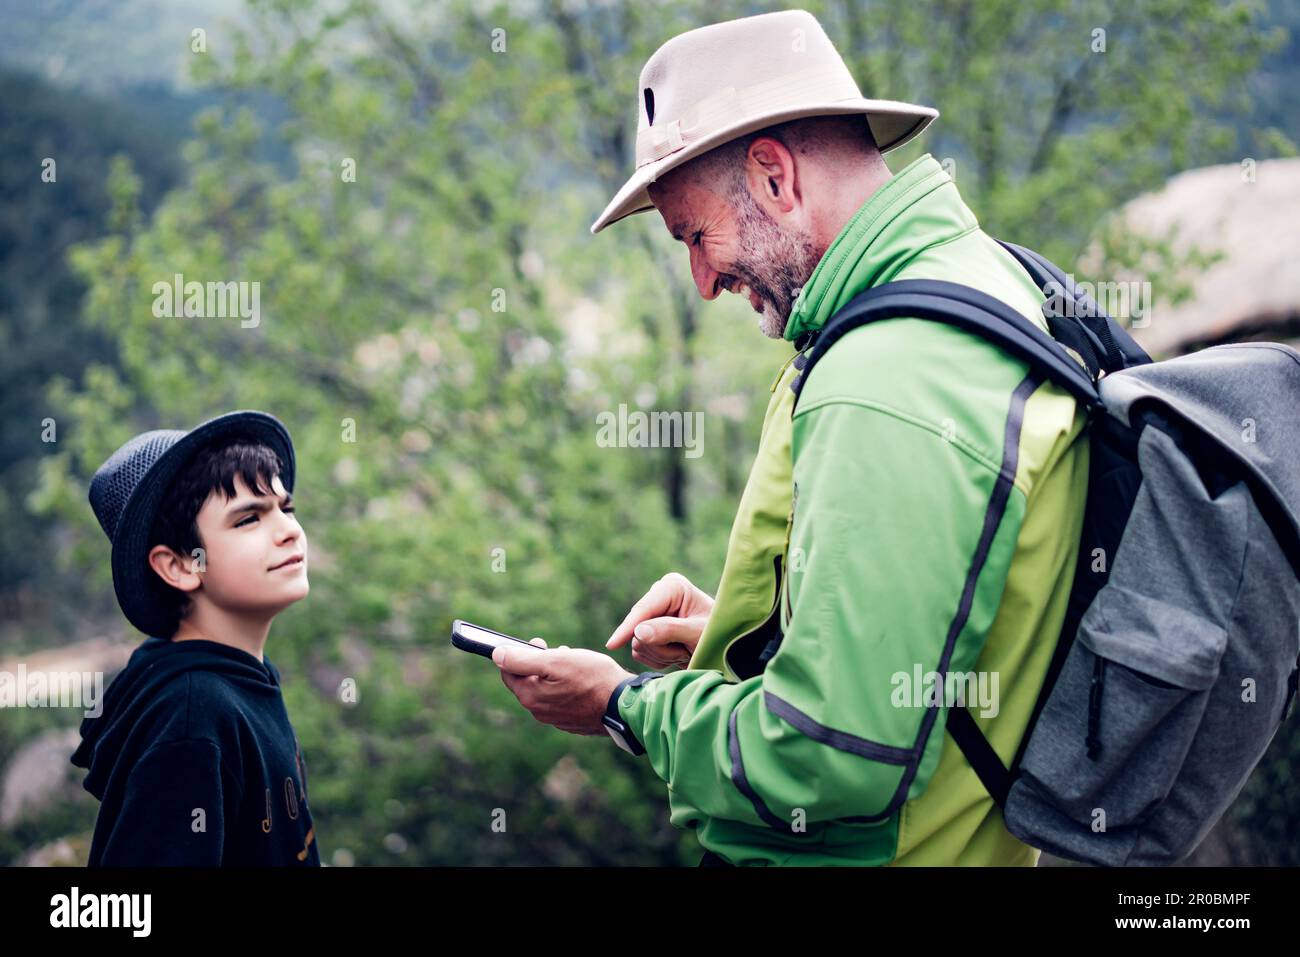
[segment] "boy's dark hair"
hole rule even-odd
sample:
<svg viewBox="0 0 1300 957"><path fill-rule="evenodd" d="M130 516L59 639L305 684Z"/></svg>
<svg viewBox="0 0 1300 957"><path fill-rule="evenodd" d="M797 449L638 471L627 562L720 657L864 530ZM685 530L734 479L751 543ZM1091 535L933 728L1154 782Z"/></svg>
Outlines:
<svg viewBox="0 0 1300 957"><path fill-rule="evenodd" d="M148 540L148 549L160 544L169 547L184 559L191 559L195 549L203 547L197 525L197 515L210 495L220 489L228 499L236 494L235 479L238 475L252 492L259 495L272 495L272 481L283 469L283 463L270 447L240 436L226 436L198 449L193 457L178 473L161 499ZM172 638L191 605L190 597L153 574L151 581L154 599L170 620L170 630L160 637Z"/></svg>

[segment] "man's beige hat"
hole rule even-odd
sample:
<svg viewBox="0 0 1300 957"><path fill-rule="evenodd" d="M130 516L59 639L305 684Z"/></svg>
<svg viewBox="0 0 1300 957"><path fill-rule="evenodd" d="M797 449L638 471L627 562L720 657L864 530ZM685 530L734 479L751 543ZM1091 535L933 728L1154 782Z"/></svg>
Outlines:
<svg viewBox="0 0 1300 957"><path fill-rule="evenodd" d="M692 30L669 39L651 56L641 72L638 90L638 125L635 150L637 169L590 228L593 234L619 219L654 207L645 188L673 168L735 138L770 125L808 116L863 113L881 153L907 143L939 115L934 108L894 101L865 99L845 64L816 18L804 10L791 10L737 19Z"/></svg>

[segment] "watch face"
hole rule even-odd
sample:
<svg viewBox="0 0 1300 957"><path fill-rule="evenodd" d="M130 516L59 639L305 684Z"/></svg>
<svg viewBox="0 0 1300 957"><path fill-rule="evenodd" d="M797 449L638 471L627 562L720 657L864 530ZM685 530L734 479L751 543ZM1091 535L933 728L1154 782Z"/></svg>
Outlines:
<svg viewBox="0 0 1300 957"><path fill-rule="evenodd" d="M606 719L606 729L610 736L619 747L628 752L635 754L621 733L608 723L610 719Z"/></svg>

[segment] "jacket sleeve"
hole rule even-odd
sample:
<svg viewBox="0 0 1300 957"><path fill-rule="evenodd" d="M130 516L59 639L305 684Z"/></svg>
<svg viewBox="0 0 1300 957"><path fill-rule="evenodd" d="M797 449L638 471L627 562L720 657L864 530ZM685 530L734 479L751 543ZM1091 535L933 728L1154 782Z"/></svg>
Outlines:
<svg viewBox="0 0 1300 957"><path fill-rule="evenodd" d="M219 866L222 862L226 823L226 805L233 800L235 785L223 769L220 750L214 741L188 739L156 743L142 755L130 772L122 802L101 859L102 866Z"/></svg>
<svg viewBox="0 0 1300 957"><path fill-rule="evenodd" d="M783 642L763 673L735 684L716 671L681 671L623 691L618 707L671 791L706 815L788 830L796 823L889 815L910 796L920 793L938 761L946 713L926 705L916 677L942 669L972 670L997 611L1023 513L1023 496L998 458L948 435L943 424L925 422L867 402L821 401L795 415L793 440L795 503L787 567Z"/></svg>

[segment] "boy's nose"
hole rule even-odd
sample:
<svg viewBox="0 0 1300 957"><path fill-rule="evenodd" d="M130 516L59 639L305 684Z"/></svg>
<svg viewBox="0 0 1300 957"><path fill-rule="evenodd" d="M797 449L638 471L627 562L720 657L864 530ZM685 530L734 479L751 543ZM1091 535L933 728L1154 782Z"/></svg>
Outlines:
<svg viewBox="0 0 1300 957"><path fill-rule="evenodd" d="M276 541L280 543L292 541L299 535L301 530L297 523L292 517L281 514L279 520L276 531Z"/></svg>

